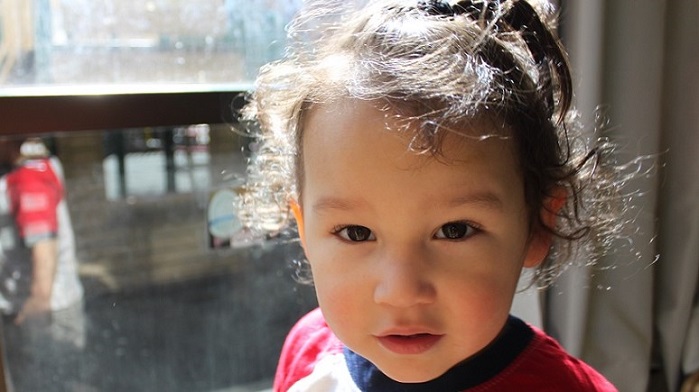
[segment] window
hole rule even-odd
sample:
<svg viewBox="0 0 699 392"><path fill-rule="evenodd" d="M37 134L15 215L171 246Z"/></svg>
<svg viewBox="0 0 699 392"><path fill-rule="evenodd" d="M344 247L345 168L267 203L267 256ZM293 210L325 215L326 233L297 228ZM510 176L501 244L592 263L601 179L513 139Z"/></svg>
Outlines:
<svg viewBox="0 0 699 392"><path fill-rule="evenodd" d="M0 8L0 139L40 136L62 162L84 298L81 314L55 315L51 323L62 327L43 335L41 322L14 328L8 315L3 321L6 370L16 392L78 390L261 391L269 388L284 335L299 316L316 305L312 289L294 282L294 263L303 255L297 243L288 239L249 239L239 234L226 241L211 233L209 207L213 198L240 185L249 141L231 131L240 94L248 89L259 66L281 54L284 27L301 1L281 0L210 0L195 2L179 0L112 0L101 2L78 0L2 0Z"/></svg>
<svg viewBox="0 0 699 392"><path fill-rule="evenodd" d="M3 0L2 5L0 38L2 66L0 80L3 86L97 84L117 83L122 84L152 84L181 83L212 84L246 83L253 79L259 66L281 55L284 45L284 27L300 4L301 0L208 0L195 2L180 0L107 1L98 2L83 0Z"/></svg>

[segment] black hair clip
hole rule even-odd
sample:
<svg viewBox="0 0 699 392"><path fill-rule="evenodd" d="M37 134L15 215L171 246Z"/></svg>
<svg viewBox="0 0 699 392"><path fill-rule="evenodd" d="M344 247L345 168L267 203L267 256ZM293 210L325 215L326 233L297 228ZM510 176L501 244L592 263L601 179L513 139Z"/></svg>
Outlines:
<svg viewBox="0 0 699 392"><path fill-rule="evenodd" d="M460 1L452 7L456 9L463 9L462 13L467 13L472 19L478 19L481 17L488 21L492 21L500 12L502 6L500 0L480 0L474 1L466 0L464 1Z"/></svg>
<svg viewBox="0 0 699 392"><path fill-rule="evenodd" d="M476 20L482 17L486 20L491 21L498 13L501 5L499 0L462 0L452 5L447 0L419 0L417 6L418 9L430 15L451 17L464 14Z"/></svg>
<svg viewBox="0 0 699 392"><path fill-rule="evenodd" d="M446 1L442 0L420 0L417 4L417 8L422 11L430 15L451 16L455 16L455 11L453 7Z"/></svg>

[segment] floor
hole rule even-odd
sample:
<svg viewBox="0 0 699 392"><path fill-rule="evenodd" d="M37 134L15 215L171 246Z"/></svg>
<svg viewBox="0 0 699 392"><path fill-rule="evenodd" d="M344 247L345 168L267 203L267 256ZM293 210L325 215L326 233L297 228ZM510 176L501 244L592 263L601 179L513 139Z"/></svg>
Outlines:
<svg viewBox="0 0 699 392"><path fill-rule="evenodd" d="M86 298L84 306L84 326L82 337L65 339L65 330L57 334L41 337L5 324L4 332L10 376L16 392L61 391L79 392L118 391L246 392L266 390L270 387L284 335L299 316L315 306L313 290L294 281L287 254L283 248L274 248L246 261L236 273L125 293L108 293Z"/></svg>

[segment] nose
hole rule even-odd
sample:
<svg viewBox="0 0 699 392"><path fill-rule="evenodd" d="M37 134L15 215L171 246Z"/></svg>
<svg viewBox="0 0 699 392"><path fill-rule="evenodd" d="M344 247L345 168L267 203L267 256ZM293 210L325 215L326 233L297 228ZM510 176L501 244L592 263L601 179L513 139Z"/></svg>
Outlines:
<svg viewBox="0 0 699 392"><path fill-rule="evenodd" d="M383 251L375 271L377 275L376 285L374 289L374 301L378 304L401 308L432 303L436 297L436 288L429 272L431 267L426 254L419 249L402 247L404 249L393 251L389 250Z"/></svg>

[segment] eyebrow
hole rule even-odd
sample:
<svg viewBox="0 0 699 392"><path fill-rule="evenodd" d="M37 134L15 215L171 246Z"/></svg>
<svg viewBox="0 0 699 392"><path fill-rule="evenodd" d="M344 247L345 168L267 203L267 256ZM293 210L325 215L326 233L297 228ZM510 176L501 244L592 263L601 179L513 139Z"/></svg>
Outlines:
<svg viewBox="0 0 699 392"><path fill-rule="evenodd" d="M316 212L322 212L328 210L334 210L349 211L357 208L361 206L364 202L359 199L346 199L334 197L325 197L321 198L313 204L312 209Z"/></svg>
<svg viewBox="0 0 699 392"><path fill-rule="evenodd" d="M487 191L481 192L463 194L448 200L444 205L451 207L457 207L463 205L473 204L480 205L486 208L496 210L503 210L504 204L501 198L497 194Z"/></svg>
<svg viewBox="0 0 699 392"><path fill-rule="evenodd" d="M449 207L457 207L465 205L479 205L485 208L499 211L503 211L504 205L502 199L492 192L486 191L482 192L470 193L456 196L443 202L436 202L437 205ZM327 210L331 210L350 211L358 208L366 203L361 199L346 199L329 196L321 198L313 204L312 208L316 213L321 213Z"/></svg>

